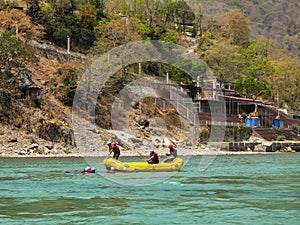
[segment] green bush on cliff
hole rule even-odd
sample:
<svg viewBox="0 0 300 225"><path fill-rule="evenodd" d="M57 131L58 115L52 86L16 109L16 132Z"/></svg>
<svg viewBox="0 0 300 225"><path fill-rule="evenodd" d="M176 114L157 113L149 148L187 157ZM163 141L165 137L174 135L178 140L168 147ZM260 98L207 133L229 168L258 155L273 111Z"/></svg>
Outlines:
<svg viewBox="0 0 300 225"><path fill-rule="evenodd" d="M76 88L77 87L78 71L77 69L67 64L63 65L61 65L58 69L57 73L59 76L60 82L58 83L63 84L57 87L58 99L62 102L67 106L72 106Z"/></svg>
<svg viewBox="0 0 300 225"><path fill-rule="evenodd" d="M23 43L20 39L13 37L9 32L5 32L7 33L0 34L0 78L9 79L14 75L11 71L16 71L20 68L24 68L25 67L25 63L30 61L31 57L30 53L27 51Z"/></svg>
<svg viewBox="0 0 300 225"><path fill-rule="evenodd" d="M205 126L206 127L202 127L200 128L199 139L200 143L202 143L206 144L208 142L210 135L210 131L209 127Z"/></svg>
<svg viewBox="0 0 300 225"><path fill-rule="evenodd" d="M250 127L230 127L226 129L226 134L225 134L227 141L243 141L249 139L253 132L252 128Z"/></svg>
<svg viewBox="0 0 300 225"><path fill-rule="evenodd" d="M285 141L286 139L287 138L283 135L278 135L276 140L279 141Z"/></svg>
<svg viewBox="0 0 300 225"><path fill-rule="evenodd" d="M291 126L291 128L295 133L300 134L300 126L298 126L294 124L294 125Z"/></svg>

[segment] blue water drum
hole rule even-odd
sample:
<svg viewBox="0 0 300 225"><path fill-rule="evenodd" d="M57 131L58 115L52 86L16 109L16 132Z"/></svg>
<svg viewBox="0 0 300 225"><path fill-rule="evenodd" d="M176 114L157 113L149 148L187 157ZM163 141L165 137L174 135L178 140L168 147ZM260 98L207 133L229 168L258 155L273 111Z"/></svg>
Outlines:
<svg viewBox="0 0 300 225"><path fill-rule="evenodd" d="M246 127L251 127L251 118L246 118Z"/></svg>
<svg viewBox="0 0 300 225"><path fill-rule="evenodd" d="M256 127L259 126L259 118L257 117L253 117L251 118L252 120L252 127Z"/></svg>
<svg viewBox="0 0 300 225"><path fill-rule="evenodd" d="M280 128L280 120L279 119L275 119L274 121L273 119L273 126L275 127Z"/></svg>

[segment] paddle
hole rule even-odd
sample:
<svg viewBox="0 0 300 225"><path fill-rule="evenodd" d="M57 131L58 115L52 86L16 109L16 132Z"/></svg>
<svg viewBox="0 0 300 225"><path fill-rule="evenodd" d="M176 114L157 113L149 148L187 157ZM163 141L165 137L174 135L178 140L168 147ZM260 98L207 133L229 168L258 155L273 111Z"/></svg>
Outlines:
<svg viewBox="0 0 300 225"><path fill-rule="evenodd" d="M68 174L74 173L78 174L76 173L87 174L96 173L96 170L90 171L91 172L80 170L82 171L76 171L66 170L65 173Z"/></svg>
<svg viewBox="0 0 300 225"><path fill-rule="evenodd" d="M110 158L110 154L112 153L108 153L108 156L107 154L106 159L109 158Z"/></svg>
<svg viewBox="0 0 300 225"><path fill-rule="evenodd" d="M146 158L147 157L144 157L138 150L138 154L142 157L141 158L147 162L148 162Z"/></svg>

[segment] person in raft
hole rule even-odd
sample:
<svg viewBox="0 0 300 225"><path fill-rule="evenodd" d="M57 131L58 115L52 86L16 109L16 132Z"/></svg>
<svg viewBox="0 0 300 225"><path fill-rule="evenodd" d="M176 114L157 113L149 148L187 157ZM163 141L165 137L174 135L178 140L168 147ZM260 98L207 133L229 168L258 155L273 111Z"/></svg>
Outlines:
<svg viewBox="0 0 300 225"><path fill-rule="evenodd" d="M148 160L146 161L150 164L158 164L159 162L159 158L157 153L153 150L150 151L150 156Z"/></svg>
<svg viewBox="0 0 300 225"><path fill-rule="evenodd" d="M174 160L177 156L177 149L174 148L172 144L170 144L169 146L168 144L169 152L166 153L167 158L162 161L164 162L170 162Z"/></svg>
<svg viewBox="0 0 300 225"><path fill-rule="evenodd" d="M120 150L119 146L116 145L118 144L112 143L109 141L108 140L107 144L109 148L108 152L109 151L107 158L108 157L109 157L112 152L114 153L113 155L113 159L114 157L117 161L120 155Z"/></svg>

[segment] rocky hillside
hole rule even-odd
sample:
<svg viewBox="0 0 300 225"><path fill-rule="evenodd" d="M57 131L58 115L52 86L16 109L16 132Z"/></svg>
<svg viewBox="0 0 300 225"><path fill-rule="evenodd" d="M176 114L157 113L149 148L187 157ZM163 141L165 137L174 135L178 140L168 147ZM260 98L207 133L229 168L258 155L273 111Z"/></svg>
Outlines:
<svg viewBox="0 0 300 225"><path fill-rule="evenodd" d="M58 93L61 76L58 72L60 67L64 65L72 67L73 64L80 65L76 59L68 56L62 61L63 57L57 58L59 49L56 49L55 54L50 54L53 50L53 46L43 46L43 51L35 45L27 46L34 55L35 60L28 64L26 69L14 71L14 78L9 80L2 80L0 86L0 113L1 131L0 154L7 155L15 154L28 155L37 152L41 154L59 153L63 154L70 153L70 146L75 146L73 134L70 127L71 121L71 108L64 105L58 98ZM58 54L62 56L66 54L62 53Z"/></svg>
<svg viewBox="0 0 300 225"><path fill-rule="evenodd" d="M81 69L78 74L83 72L89 64L88 60L82 55L70 52L70 54L63 50L58 48L54 49L53 45L39 44L32 41L30 48L36 60L27 65L28 70L20 71L16 71L13 80L0 82L0 114L1 128L0 155L5 156L23 155L25 156L48 155L70 155L79 153L74 138L72 127L72 103L68 106L62 103L62 94L64 86L62 79L65 70L69 71L74 67ZM176 130L178 125L174 119L177 114L172 110L166 113L162 113L156 108L151 100L140 104L138 108L132 108L130 115L130 126L133 132L131 139L127 143L116 135L105 129L110 129L111 123L110 111L111 105L115 99L114 94L115 90L101 96L97 105L98 112L96 117L97 127L97 131L86 130L86 137L96 132L99 137L99 142L103 143L107 140L112 140L117 142L123 147L128 149L137 146L149 146L154 147L161 144L162 139L154 136L167 137L173 140L178 135L178 131L169 133L168 129ZM164 124L165 129L160 129L162 120ZM110 82L105 90L111 90Z"/></svg>
<svg viewBox="0 0 300 225"><path fill-rule="evenodd" d="M0 93L0 113L1 129L0 154L3 156L14 156L18 155L29 156L36 156L41 155L56 156L76 155L80 154L79 149L76 148L72 127L72 105L67 106L61 102L61 91L63 86L61 80L65 68L69 69L75 65L83 71L89 64L85 57L73 53L69 54L63 50L57 51L53 51L53 46L43 45L44 51L41 51L40 45L34 44L33 51L37 60L27 65L30 69L31 73L19 71L13 82L1 82ZM163 140L171 140L175 145L184 146L192 151L192 145L191 141L182 135L182 131L186 131L190 130L189 123L180 117L175 110L171 108L163 111L156 107L154 100L151 98L146 98L135 105L127 112L129 116L128 126L131 130L131 134L122 133L122 131L117 131L111 130L111 118L110 116L111 104L116 100L114 94L118 88L114 88L110 81L105 88L108 94L101 95L98 100L98 110L96 115L97 129L92 131L87 128L83 138L87 139L96 134L99 139L99 143L95 143L90 149L92 153L99 149L96 145L100 144L100 148L106 151L105 144L106 140L110 140L115 141L120 144L123 149L129 151L135 149L145 150L161 146ZM32 95L28 94L28 87L38 87L40 97L37 99ZM209 135L209 130L201 132L204 135ZM226 137L229 141L231 136Z"/></svg>

